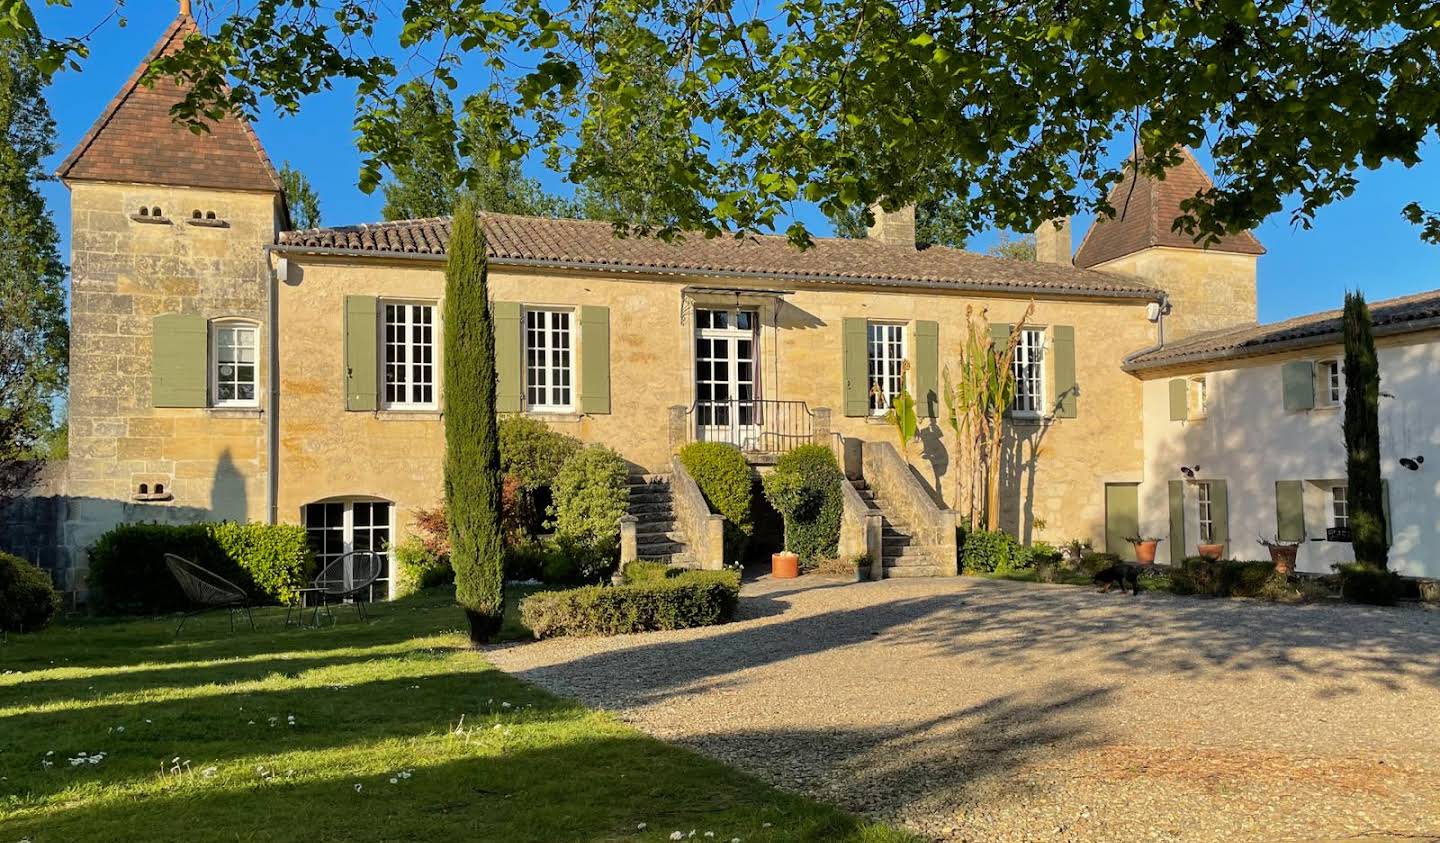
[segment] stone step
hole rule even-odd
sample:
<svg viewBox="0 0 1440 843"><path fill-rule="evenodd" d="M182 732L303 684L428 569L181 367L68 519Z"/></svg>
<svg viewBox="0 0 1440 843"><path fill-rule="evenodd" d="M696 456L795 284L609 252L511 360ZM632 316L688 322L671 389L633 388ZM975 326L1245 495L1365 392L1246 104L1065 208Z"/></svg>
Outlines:
<svg viewBox="0 0 1440 843"><path fill-rule="evenodd" d="M683 543L671 541L648 543L637 543L637 556L643 558L658 556L672 556L682 552L687 548Z"/></svg>
<svg viewBox="0 0 1440 843"><path fill-rule="evenodd" d="M675 520L672 516L661 518L640 518L636 528L637 535L642 536L660 533L673 532Z"/></svg>
<svg viewBox="0 0 1440 843"><path fill-rule="evenodd" d="M936 577L945 576L946 572L939 566L933 565L922 565L887 567L884 572L885 578L903 578Z"/></svg>
<svg viewBox="0 0 1440 843"><path fill-rule="evenodd" d="M632 494L629 498L629 503L631 506L649 504L660 504L668 507L672 502L672 497L667 493L662 495L660 494L648 493L646 494Z"/></svg>

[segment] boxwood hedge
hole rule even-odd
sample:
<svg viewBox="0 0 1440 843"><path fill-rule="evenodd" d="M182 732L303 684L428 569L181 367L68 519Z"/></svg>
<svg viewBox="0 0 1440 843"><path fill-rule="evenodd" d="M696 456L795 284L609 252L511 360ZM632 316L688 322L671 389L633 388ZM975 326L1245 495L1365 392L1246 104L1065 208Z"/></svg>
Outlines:
<svg viewBox="0 0 1440 843"><path fill-rule="evenodd" d="M634 580L618 586L589 586L561 591L542 592L528 596L520 603L521 621L537 637L615 635L646 631L679 629L720 624L732 619L738 602L739 574L733 571L685 571L672 575L647 568L638 572Z"/></svg>

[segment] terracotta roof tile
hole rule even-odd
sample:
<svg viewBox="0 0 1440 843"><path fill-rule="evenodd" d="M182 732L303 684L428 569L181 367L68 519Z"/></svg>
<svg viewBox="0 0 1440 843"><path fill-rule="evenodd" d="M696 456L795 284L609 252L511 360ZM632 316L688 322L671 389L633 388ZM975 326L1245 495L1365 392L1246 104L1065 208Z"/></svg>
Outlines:
<svg viewBox="0 0 1440 843"><path fill-rule="evenodd" d="M1257 356L1295 348L1333 344L1342 340L1342 310L1331 310L1302 316L1275 323L1222 330L1188 337L1182 341L1135 355L1127 360L1126 368L1133 371L1179 366L1186 364ZM1371 303L1369 304L1376 335L1398 334L1440 327L1440 289Z"/></svg>
<svg viewBox="0 0 1440 843"><path fill-rule="evenodd" d="M622 271L734 274L820 282L932 287L1080 296L1113 296L1153 300L1160 291L1131 278L1054 264L1001 259L949 248L905 249L861 239L817 238L812 248L802 251L777 234L709 238L693 233L671 244L652 237L618 237L610 223L486 213L481 214L487 237L487 252L496 263L532 263ZM298 249L335 249L367 253L443 256L451 229L448 217L281 233L280 244Z"/></svg>
<svg viewBox="0 0 1440 843"><path fill-rule="evenodd" d="M1076 266L1087 268L1154 246L1260 255L1266 251L1250 231L1224 237L1219 242L1205 246L1196 243L1190 235L1172 230L1173 221L1183 215L1180 202L1213 187L1213 183L1188 150L1182 149L1180 163L1161 180L1127 170L1126 176L1111 191L1108 201L1117 210L1114 218L1098 217L1082 241L1074 260Z"/></svg>
<svg viewBox="0 0 1440 843"><path fill-rule="evenodd" d="M184 97L184 90L170 78L157 78L148 86L142 82L153 60L176 51L197 28L192 18L183 15L175 20L56 172L64 180L112 181L271 192L282 192L281 183L256 134L245 119L234 117L211 123L209 133L195 134L171 120L170 108Z"/></svg>

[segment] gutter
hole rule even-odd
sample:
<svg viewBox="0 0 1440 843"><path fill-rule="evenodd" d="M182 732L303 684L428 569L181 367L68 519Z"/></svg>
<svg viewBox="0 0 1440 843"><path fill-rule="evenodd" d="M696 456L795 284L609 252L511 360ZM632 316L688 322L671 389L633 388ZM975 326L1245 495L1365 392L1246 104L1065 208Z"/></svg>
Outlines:
<svg viewBox="0 0 1440 843"><path fill-rule="evenodd" d="M1334 344L1343 341L1343 331L1329 331L1321 334L1263 343L1247 347L1222 349L1178 355L1147 363L1135 364L1132 359L1156 351L1159 347L1138 352L1129 356L1122 364L1122 369L1128 372L1136 373L1176 368L1193 364L1225 360L1237 360L1268 356L1285 352ZM1440 328L1440 317L1431 317L1423 319L1414 320L1373 327L1372 332L1375 337L1397 336Z"/></svg>
<svg viewBox="0 0 1440 843"><path fill-rule="evenodd" d="M266 244L262 249L267 285L267 314L268 360L267 371L268 397L266 419L266 442L267 464L266 501L267 524L278 524L279 454L278 432L280 396L279 373L278 289L281 274L270 259L276 250L276 244ZM282 257L281 268L287 268Z"/></svg>
<svg viewBox="0 0 1440 843"><path fill-rule="evenodd" d="M772 281L779 280L830 285L874 286L907 289L930 289L957 292L990 292L1022 296L1044 293L1071 298L1132 299L1146 301L1163 301L1166 295L1160 290L1092 290L1080 288L1043 288L975 282L947 282L865 277L848 278L808 273L800 274L754 271L664 267L634 267L613 263L523 258L493 257L488 260L492 265L528 268L550 268L617 273L734 278ZM277 253L371 259L442 263L447 259L444 254L379 251L349 248L296 246L279 244L273 247Z"/></svg>

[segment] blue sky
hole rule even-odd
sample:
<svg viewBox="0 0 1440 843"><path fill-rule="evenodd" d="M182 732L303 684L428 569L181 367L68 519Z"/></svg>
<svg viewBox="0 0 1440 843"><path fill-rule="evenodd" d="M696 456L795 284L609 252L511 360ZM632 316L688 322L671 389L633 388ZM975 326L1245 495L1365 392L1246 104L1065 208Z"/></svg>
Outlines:
<svg viewBox="0 0 1440 843"><path fill-rule="evenodd" d="M1311 231L1293 228L1284 212L1268 220L1255 232L1269 252L1260 261L1260 318L1265 322L1339 306L1345 289L1360 288L1373 300L1440 287L1440 248L1420 242L1417 229L1400 218L1400 208L1415 199L1430 207L1440 206L1440 141L1428 145L1429 161L1410 169L1395 165L1362 174L1355 196L1321 210ZM356 186L359 159L350 130L353 100L346 92L335 92L310 98L297 117L263 116L255 127L277 167L287 160L305 172L320 194L325 224L332 225L380 220L380 193L366 196ZM91 55L81 72L59 73L47 95L59 129L57 164L87 130L173 17L175 5L167 0L128 4L125 29L112 22L95 33ZM96 8L65 9L34 4L44 32L53 37L81 34L95 25ZM63 247L68 256L69 204L67 191L56 182L42 188L61 230ZM557 175L537 165L531 172L558 193L570 191ZM814 233L828 233L828 222L811 208L799 214ZM975 238L970 247L982 250L995 240L994 233ZM1076 245L1089 222L1076 220Z"/></svg>

